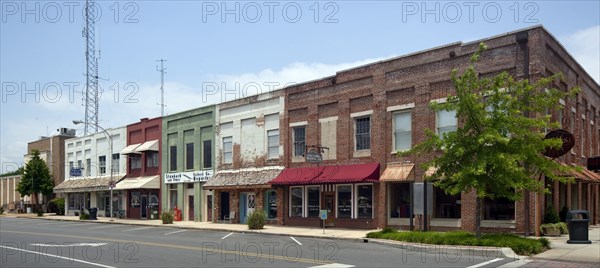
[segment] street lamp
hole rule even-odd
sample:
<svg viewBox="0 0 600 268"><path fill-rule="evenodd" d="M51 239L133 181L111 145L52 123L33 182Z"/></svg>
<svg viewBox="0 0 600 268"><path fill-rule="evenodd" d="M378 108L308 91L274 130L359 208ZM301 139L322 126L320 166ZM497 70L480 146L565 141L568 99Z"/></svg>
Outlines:
<svg viewBox="0 0 600 268"><path fill-rule="evenodd" d="M113 144L112 135L105 130L107 129L105 129L99 125L93 123L89 123L93 125L94 125L102 130L107 137L109 142L111 164L110 165L110 180L109 184L110 192L110 221L113 221L113 190L114 186L113 175L113 167L114 165L113 160L114 162L113 155ZM83 124L84 122L80 120L72 120L73 124L77 125L78 124Z"/></svg>

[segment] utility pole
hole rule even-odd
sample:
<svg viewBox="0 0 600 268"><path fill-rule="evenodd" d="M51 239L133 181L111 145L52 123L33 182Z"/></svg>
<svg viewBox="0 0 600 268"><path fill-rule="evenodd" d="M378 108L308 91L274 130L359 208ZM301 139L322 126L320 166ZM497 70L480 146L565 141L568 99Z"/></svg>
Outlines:
<svg viewBox="0 0 600 268"><path fill-rule="evenodd" d="M161 110L161 116L164 116L164 107L166 106L164 103L164 76L166 68L164 68L164 62L167 60L162 59L158 60L156 60L160 62L160 70L157 65L157 71L161 72L161 104L160 102Z"/></svg>

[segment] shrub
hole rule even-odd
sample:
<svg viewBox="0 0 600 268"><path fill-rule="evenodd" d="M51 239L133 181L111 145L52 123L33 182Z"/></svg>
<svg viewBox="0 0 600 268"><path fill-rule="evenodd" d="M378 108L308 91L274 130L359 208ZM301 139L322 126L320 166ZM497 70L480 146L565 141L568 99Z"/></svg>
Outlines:
<svg viewBox="0 0 600 268"><path fill-rule="evenodd" d="M256 210L250 214L247 219L249 229L263 229L265 224L266 218L265 213L261 210Z"/></svg>
<svg viewBox="0 0 600 268"><path fill-rule="evenodd" d="M168 210L170 211L163 211L161 215L161 217L163 224L173 224L174 216L174 214L172 210Z"/></svg>
<svg viewBox="0 0 600 268"><path fill-rule="evenodd" d="M559 222L554 224L560 229L560 233L563 234L567 234L569 233L567 224L564 222Z"/></svg>
<svg viewBox="0 0 600 268"><path fill-rule="evenodd" d="M384 228L381 232L382 234L383 232L383 234L396 232L396 230L390 227L388 227Z"/></svg>
<svg viewBox="0 0 600 268"><path fill-rule="evenodd" d="M56 213L56 215L64 215L65 211L64 212L65 200L64 198L57 198L50 200L48 203L48 208L49 212L54 213Z"/></svg>
<svg viewBox="0 0 600 268"><path fill-rule="evenodd" d="M42 208L38 208L36 211L38 217L40 217L44 215L44 212Z"/></svg>
<svg viewBox="0 0 600 268"><path fill-rule="evenodd" d="M0 214L1 216L4 212L4 208L0 206Z"/></svg>
<svg viewBox="0 0 600 268"><path fill-rule="evenodd" d="M561 220L558 214L552 205L551 205L547 207L545 211L543 223L557 223L561 221Z"/></svg>
<svg viewBox="0 0 600 268"><path fill-rule="evenodd" d="M89 220L89 214L85 213L86 212L81 212L79 216L79 219L82 220Z"/></svg>

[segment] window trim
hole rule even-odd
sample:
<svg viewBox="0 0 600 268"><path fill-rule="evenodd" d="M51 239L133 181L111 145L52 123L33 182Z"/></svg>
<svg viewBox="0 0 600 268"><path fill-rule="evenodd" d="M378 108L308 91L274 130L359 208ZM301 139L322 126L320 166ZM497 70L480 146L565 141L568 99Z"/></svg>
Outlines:
<svg viewBox="0 0 600 268"><path fill-rule="evenodd" d="M345 186L350 186L350 194L351 192L350 203L352 207L354 203L354 188L352 184L337 184L335 188L335 200L336 204L335 213L335 218L338 219L354 219L354 210L351 206L350 212L351 212L350 218L339 218L338 212L339 210L339 188Z"/></svg>
<svg viewBox="0 0 600 268"><path fill-rule="evenodd" d="M366 186L371 186L371 203L372 201L371 207L372 205L371 211L371 215L370 219L375 219L374 218L376 204L375 201L375 191L373 183L357 183L355 184L354 185L354 189L356 193L357 198L354 198L354 206L353 210L354 214L357 219L368 219L370 218L360 218L358 212L358 199L359 195L358 190L359 186L363 186L368 185Z"/></svg>

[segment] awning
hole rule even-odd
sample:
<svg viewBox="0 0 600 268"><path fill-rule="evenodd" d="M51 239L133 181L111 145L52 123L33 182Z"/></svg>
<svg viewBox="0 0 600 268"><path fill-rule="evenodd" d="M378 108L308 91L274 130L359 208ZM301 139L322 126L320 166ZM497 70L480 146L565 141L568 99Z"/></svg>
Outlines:
<svg viewBox="0 0 600 268"><path fill-rule="evenodd" d="M111 180L111 176L101 176L103 177L89 178L68 179L62 182L53 189L53 193L64 193L83 192L100 191L109 190L109 183ZM123 176L113 176L113 181L117 182L122 179Z"/></svg>
<svg viewBox="0 0 600 268"><path fill-rule="evenodd" d="M159 151L159 147L158 140L153 140L151 141L147 141L145 142L135 149L136 152L153 151Z"/></svg>
<svg viewBox="0 0 600 268"><path fill-rule="evenodd" d="M587 181L595 183L600 183L600 174L594 172L590 170L583 168L582 171L583 175L586 175L589 180Z"/></svg>
<svg viewBox="0 0 600 268"><path fill-rule="evenodd" d="M313 184L333 184L348 183L371 182L379 181L379 163L370 163L368 164L342 165L313 167L291 168L285 169L273 180L268 183L273 185L290 185Z"/></svg>
<svg viewBox="0 0 600 268"><path fill-rule="evenodd" d="M160 189L160 175L150 176L131 178L126 178L117 183L114 189L115 190L138 189Z"/></svg>
<svg viewBox="0 0 600 268"><path fill-rule="evenodd" d="M129 145L123 149L123 150L119 153L123 155L132 154L138 154L140 153L135 150L142 144L141 143L135 144Z"/></svg>
<svg viewBox="0 0 600 268"><path fill-rule="evenodd" d="M275 167L251 168L232 170L223 170L219 171L210 179L203 186L204 189L229 189L236 188L261 187L270 188L269 182L278 176L284 168L276 165Z"/></svg>
<svg viewBox="0 0 600 268"><path fill-rule="evenodd" d="M395 164L389 164L381 176L380 181L391 182L397 182L414 181L414 176L412 176L415 164L411 163L397 163Z"/></svg>

